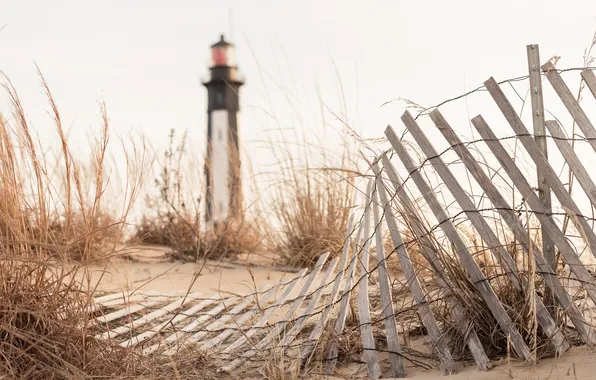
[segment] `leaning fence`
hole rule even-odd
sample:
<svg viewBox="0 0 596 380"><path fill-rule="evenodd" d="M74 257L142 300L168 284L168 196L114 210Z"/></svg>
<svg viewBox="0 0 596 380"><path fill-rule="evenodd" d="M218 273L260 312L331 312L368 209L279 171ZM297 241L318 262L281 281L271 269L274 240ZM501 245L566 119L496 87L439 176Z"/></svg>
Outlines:
<svg viewBox="0 0 596 380"><path fill-rule="evenodd" d="M591 162L574 148L575 136L568 138L560 121L546 117L542 80L548 82L583 135L582 139L596 152L596 129L578 100L551 61L541 66L537 46L529 45L528 54L529 86L532 127L531 132L498 82L490 77L483 87L513 133L506 138L497 136L496 129L481 115L471 118L471 125L480 138L463 140L437 106L417 116L407 111L400 117L406 132L414 141L408 145L392 126L384 132L389 146L369 162L371 175L365 179L364 202L350 218L342 251L322 254L313 269L305 269L281 284L266 285L248 294L110 294L96 298L92 310L96 318L97 338L117 340L123 347L137 347L145 354L175 355L189 346L206 351L220 362L219 371L230 372L242 366L261 365L263 361L279 360L285 370L296 373L316 368L331 374L341 362L360 355L370 378L407 376L409 365L439 366L446 375L457 372L462 362L473 362L478 370L491 370L491 360L505 354L527 362L564 354L574 344L596 345L596 336L590 311L596 303L596 283L582 255L584 248L596 257L596 238L590 214L596 203L596 185L586 166ZM549 160L548 141L552 141L591 205L579 204ZM503 145L506 139L522 146L536 172L530 180L517 158ZM456 157L471 184L480 189L480 194L470 194L451 160L444 159L449 154ZM437 149L438 138L420 126L420 119L428 117L449 148ZM582 80L596 100L596 77L590 67L581 71ZM487 147L498 168L487 165L477 152L479 146ZM580 244L575 243L566 232L574 225ZM413 346L413 336L421 336L422 348ZM497 178L510 187L508 192L498 185ZM564 210L562 214L554 211L555 202ZM430 168L437 180L433 181L427 173ZM562 226L555 216L566 218Z"/></svg>

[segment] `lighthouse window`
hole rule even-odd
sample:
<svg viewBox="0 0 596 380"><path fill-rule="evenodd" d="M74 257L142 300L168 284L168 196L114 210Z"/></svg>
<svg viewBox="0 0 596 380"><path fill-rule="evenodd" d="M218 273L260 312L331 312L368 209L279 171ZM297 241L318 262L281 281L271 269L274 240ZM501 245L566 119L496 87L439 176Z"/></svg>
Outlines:
<svg viewBox="0 0 596 380"><path fill-rule="evenodd" d="M224 97L223 93L218 92L217 94L216 92L216 105L219 106L223 106L224 104Z"/></svg>
<svg viewBox="0 0 596 380"><path fill-rule="evenodd" d="M221 141L223 141L223 133L221 129L219 130L218 131L218 139Z"/></svg>

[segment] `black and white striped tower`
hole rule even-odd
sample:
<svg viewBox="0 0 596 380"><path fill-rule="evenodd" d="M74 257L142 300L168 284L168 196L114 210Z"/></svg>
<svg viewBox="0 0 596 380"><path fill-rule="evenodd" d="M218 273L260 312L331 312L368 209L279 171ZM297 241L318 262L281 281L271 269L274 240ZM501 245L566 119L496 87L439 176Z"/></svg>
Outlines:
<svg viewBox="0 0 596 380"><path fill-rule="evenodd" d="M242 217L242 195L238 131L239 111L239 89L244 83L239 75L235 60L235 45L228 43L222 34L220 41L211 46L212 63L210 69L210 80L202 84L207 88L208 98L207 158L205 167L206 183L206 221L218 224L224 223L230 219L237 219Z"/></svg>

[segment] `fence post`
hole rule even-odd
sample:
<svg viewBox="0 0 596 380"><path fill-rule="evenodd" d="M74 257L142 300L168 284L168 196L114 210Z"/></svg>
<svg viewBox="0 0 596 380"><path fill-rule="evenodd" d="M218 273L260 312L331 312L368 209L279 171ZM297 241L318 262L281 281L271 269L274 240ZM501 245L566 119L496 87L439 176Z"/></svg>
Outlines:
<svg viewBox="0 0 596 380"><path fill-rule="evenodd" d="M539 51L539 47L537 44L527 45L527 51L532 113L534 137L537 144L544 156L548 159L546 133L541 75ZM556 271L556 262L554 246L552 239L542 227L541 233L543 246L542 251L546 260L553 270ZM552 210L552 205L550 189L543 173L537 168L537 175L539 196L549 212Z"/></svg>

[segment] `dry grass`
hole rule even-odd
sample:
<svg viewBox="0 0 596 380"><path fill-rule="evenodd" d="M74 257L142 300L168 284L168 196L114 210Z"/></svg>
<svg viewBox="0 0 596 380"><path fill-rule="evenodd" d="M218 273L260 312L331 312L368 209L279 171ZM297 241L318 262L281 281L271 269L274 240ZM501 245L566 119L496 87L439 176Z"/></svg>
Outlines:
<svg viewBox="0 0 596 380"><path fill-rule="evenodd" d="M155 181L159 194L146 200L147 211L133 233L133 240L146 244L166 245L173 249L175 257L185 260L234 258L241 254L257 252L261 247L261 237L257 228L253 227L256 223L244 218L233 220L225 225L207 228L203 223L203 216L200 211L201 199L205 192L205 186L184 179L192 168L202 167L193 158L186 156L186 134L177 143L172 129L169 138L170 144L165 153L159 176Z"/></svg>
<svg viewBox="0 0 596 380"><path fill-rule="evenodd" d="M94 169L94 189L89 197L88 186L81 179L81 164L74 160L63 131L58 111L45 80L41 77L52 109L57 132L62 144L62 161L65 167L64 176L58 179L64 186L64 193L57 192L56 178L50 176L44 157L39 154L44 148L36 143L17 93L8 79L4 77L4 89L12 107L11 125L0 115L0 284L0 376L23 379L59 379L114 378L144 372L148 368L134 352L88 337L87 332L89 317L85 311L90 299L89 284L77 282L75 272L84 271L87 263L107 258L115 252L115 245L119 240L129 207L125 206L121 217L115 218L103 211L102 198L105 189L104 164L109 138L107 116L104 105L101 109L103 118L100 135L91 148L91 164ZM126 185L127 201L132 203L138 189L136 181Z"/></svg>

